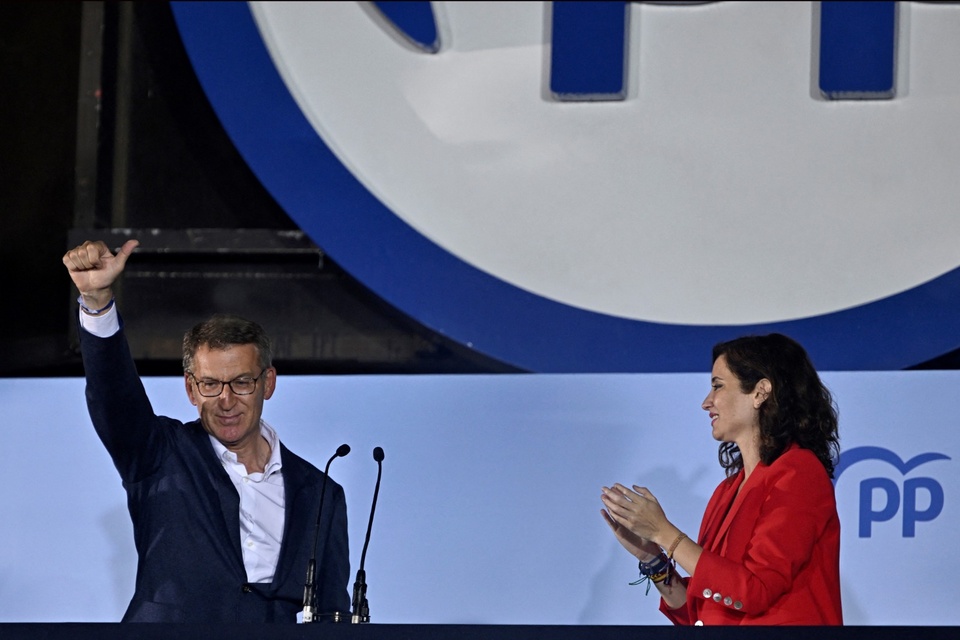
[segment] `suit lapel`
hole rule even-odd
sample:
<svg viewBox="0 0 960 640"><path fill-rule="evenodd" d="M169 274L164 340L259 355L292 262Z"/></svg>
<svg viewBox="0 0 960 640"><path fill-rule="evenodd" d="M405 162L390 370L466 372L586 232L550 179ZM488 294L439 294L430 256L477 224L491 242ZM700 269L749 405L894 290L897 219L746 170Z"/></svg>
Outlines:
<svg viewBox="0 0 960 640"><path fill-rule="evenodd" d="M305 546L305 537L309 535L311 543L315 534L317 502L319 498L319 488L315 483L306 481L308 476L298 465L298 461L281 443L280 448L285 497L284 502L284 529L280 554L274 578L274 585L282 584L292 570L306 571L305 560L302 567L292 565L297 560L297 550Z"/></svg>
<svg viewBox="0 0 960 640"><path fill-rule="evenodd" d="M722 545L731 525L742 506L749 498L752 493L761 489L764 483L764 478L767 473L769 468L767 464L759 463L749 477L743 484L742 488L733 500L728 514L723 520L717 533L714 546L718 550L722 548Z"/></svg>
<svg viewBox="0 0 960 640"><path fill-rule="evenodd" d="M738 495L737 490L743 483L744 472L741 470L737 475L730 479L718 499L716 507L712 512L710 521L707 528L704 539L709 541L709 551L719 551L725 535L736 512L739 508L748 487L744 486Z"/></svg>
<svg viewBox="0 0 960 640"><path fill-rule="evenodd" d="M233 565L238 568L244 580L246 573L243 562L240 538L239 505L239 495L217 455L205 430L197 422L190 425L193 429L192 434L204 465L205 472L208 476L216 496L220 517L213 516L214 511L211 511L211 519L220 530L215 533L215 539L229 541L229 545L224 545Z"/></svg>

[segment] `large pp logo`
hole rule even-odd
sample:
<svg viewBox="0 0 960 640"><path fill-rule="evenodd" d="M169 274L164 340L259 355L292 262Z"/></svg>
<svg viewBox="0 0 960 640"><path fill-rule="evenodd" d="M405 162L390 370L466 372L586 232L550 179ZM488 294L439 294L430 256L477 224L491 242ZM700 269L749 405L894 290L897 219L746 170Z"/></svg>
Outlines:
<svg viewBox="0 0 960 640"><path fill-rule="evenodd" d="M800 339L821 369L897 369L927 360L960 346L960 219L953 210L960 197L960 131L954 115L959 111L960 9L952 5L895 3L600 3L484 2L382 3L324 2L244 3L174 3L175 16L198 76L229 133L255 173L302 228L355 277L392 304L428 326L492 356L534 371L698 371L707 369L711 344L743 333L781 331ZM835 10L868 8L877 20L839 15ZM419 23L392 12L405 6Z"/></svg>
<svg viewBox="0 0 960 640"><path fill-rule="evenodd" d="M890 521L902 513L902 537L915 537L917 523L934 521L942 512L945 497L943 487L935 478L927 476L906 477L918 468L932 462L951 459L942 453L923 453L904 462L895 452L879 447L865 446L851 449L842 453L835 475L837 482L844 470L858 463L871 460L888 463L900 475L892 477L885 475L861 479L859 494L859 538L872 537L873 525Z"/></svg>
<svg viewBox="0 0 960 640"><path fill-rule="evenodd" d="M550 3L549 82L551 96L561 102L620 100L626 99L630 67L637 64L632 55L638 48L631 46L629 22L631 2L594 0ZM817 85L821 96L828 99L887 99L896 95L896 50L898 31L896 2L827 2L819 2L818 24L814 41L819 45L815 52ZM385 26L425 53L436 54L443 47L435 13L429 1L373 2L385 19ZM710 2L650 2L647 4L670 4L675 8L692 7Z"/></svg>

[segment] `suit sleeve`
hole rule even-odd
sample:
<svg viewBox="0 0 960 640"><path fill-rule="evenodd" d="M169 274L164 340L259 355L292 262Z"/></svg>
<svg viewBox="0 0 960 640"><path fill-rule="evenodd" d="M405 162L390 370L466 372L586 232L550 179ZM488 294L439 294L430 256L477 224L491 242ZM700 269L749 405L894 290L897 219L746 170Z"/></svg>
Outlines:
<svg viewBox="0 0 960 640"><path fill-rule="evenodd" d="M661 597L660 610L674 625L693 625L695 618L690 609L690 577L678 577L687 589L687 604L676 609L670 609ZM716 488L709 501L703 517L698 535L698 540L703 541L705 536L709 519L714 516L720 502L724 500L725 487L729 478Z"/></svg>
<svg viewBox="0 0 960 640"><path fill-rule="evenodd" d="M155 415L137 372L123 330L107 338L99 338L79 327L81 350L86 379L86 401L91 420L98 435L111 457L124 482L135 482L147 476L158 468L162 450L163 430L156 428L164 419Z"/></svg>
<svg viewBox="0 0 960 640"><path fill-rule="evenodd" d="M318 582L320 592L318 596L318 607L321 615L334 612L349 614L351 610L351 600L347 590L350 570L347 525L347 514L344 491L339 485L333 483L332 494L327 498L333 500L332 515L320 559Z"/></svg>
<svg viewBox="0 0 960 640"><path fill-rule="evenodd" d="M813 548L823 533L835 508L833 488L822 466L813 454L804 450L794 450L786 453L771 466L764 486L751 489L760 492L741 508L731 529L727 554L733 558L739 557L736 549L743 545L742 560L729 559L716 553L704 550L689 584L689 597L706 597L708 592L730 598L737 610L750 616L765 613L781 595L790 590L799 571L813 555ZM756 514L755 519L750 518L751 512Z"/></svg>
<svg viewBox="0 0 960 640"><path fill-rule="evenodd" d="M675 625L693 625L693 620L690 614L689 608L686 603L682 606L676 609L670 609L667 605L665 600L661 597L659 610ZM677 576L674 578L681 581L689 590L689 578Z"/></svg>

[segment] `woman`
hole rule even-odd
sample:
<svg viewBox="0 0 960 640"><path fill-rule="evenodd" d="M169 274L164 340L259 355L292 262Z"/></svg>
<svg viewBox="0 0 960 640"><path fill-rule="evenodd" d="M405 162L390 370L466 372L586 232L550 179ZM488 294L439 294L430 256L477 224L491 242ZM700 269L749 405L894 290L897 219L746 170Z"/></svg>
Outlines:
<svg viewBox="0 0 960 640"><path fill-rule="evenodd" d="M655 496L645 487L616 485L602 488L603 516L621 544L640 561L641 580L653 582L662 596L660 610L676 624L840 625L842 620L839 574L839 522L831 478L839 454L837 414L829 391L823 386L803 347L784 335L743 337L714 347L711 389L701 407L709 413L713 437L720 442L719 459L728 476L715 491L706 508L697 541L690 539L667 519ZM676 565L684 569L690 578L676 576Z"/></svg>

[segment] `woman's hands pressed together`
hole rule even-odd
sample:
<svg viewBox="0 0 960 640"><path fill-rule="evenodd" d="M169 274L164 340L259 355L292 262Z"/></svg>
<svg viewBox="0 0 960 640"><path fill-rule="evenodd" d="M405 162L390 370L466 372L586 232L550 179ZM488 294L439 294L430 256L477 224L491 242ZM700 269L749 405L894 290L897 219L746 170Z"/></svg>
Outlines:
<svg viewBox="0 0 960 640"><path fill-rule="evenodd" d="M667 519L657 499L648 489L634 485L631 490L618 482L611 487L602 487L601 499L606 508L601 510L602 515L619 541L629 552L640 560L647 561L660 554L659 543L666 529L674 529Z"/></svg>

